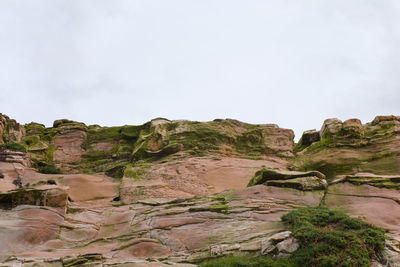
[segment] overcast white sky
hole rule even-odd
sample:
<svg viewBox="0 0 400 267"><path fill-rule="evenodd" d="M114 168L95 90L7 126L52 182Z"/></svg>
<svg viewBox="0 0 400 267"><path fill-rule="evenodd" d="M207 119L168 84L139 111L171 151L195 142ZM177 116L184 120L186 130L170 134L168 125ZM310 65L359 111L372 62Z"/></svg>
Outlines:
<svg viewBox="0 0 400 267"><path fill-rule="evenodd" d="M367 123L379 114L400 114L400 0L394 0L186 0L0 0L0 111L23 123L36 121L50 126L55 119L67 118L91 124L111 125L140 124L157 117L206 121L218 118L233 118L252 123L276 123L282 127L294 129L298 138L304 130L321 127L323 120L330 117L345 119L356 117Z"/></svg>

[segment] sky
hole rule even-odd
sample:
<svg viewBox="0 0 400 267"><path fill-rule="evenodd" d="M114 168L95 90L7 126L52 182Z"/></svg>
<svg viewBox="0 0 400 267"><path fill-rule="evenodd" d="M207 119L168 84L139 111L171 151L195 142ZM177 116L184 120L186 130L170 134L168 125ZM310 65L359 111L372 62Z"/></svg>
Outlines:
<svg viewBox="0 0 400 267"><path fill-rule="evenodd" d="M325 119L336 117L340 119L359 118L364 123L371 121L376 115L392 114L400 116L400 1L392 0L150 0L0 0L0 111L23 124L34 121L50 126L54 120L62 118L107 126L144 123L156 117L208 121L218 118L231 118L251 123L276 123L281 127L294 129L297 140L303 131L320 127Z"/></svg>

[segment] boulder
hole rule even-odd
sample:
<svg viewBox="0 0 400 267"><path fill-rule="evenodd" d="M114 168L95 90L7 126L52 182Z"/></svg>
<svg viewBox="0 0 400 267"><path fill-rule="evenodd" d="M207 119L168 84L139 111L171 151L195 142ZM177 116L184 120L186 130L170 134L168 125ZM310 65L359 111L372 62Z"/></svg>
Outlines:
<svg viewBox="0 0 400 267"><path fill-rule="evenodd" d="M341 131L342 127L342 121L336 118L333 118L325 120L320 131L320 135L321 139L326 137L329 136L336 135Z"/></svg>
<svg viewBox="0 0 400 267"><path fill-rule="evenodd" d="M291 236L291 232L289 231L283 231L285 232L280 232L273 235L261 241L261 255L266 255L271 253L275 251L276 249L276 244L290 237Z"/></svg>
<svg viewBox="0 0 400 267"><path fill-rule="evenodd" d="M290 254L294 252L299 248L299 244L297 240L293 237L291 237L279 242L276 246L277 248L280 253L286 253Z"/></svg>
<svg viewBox="0 0 400 267"><path fill-rule="evenodd" d="M291 236L291 232L289 231L285 231L273 235L263 240L262 239L261 255L275 254L279 254L279 256L281 256L287 254L289 255L294 252L299 248L299 245L298 240Z"/></svg>

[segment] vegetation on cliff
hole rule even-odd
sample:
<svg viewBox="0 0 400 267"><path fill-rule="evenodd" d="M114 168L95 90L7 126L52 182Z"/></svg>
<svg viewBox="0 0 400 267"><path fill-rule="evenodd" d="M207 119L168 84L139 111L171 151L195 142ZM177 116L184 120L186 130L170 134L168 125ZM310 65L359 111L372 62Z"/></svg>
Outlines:
<svg viewBox="0 0 400 267"><path fill-rule="evenodd" d="M0 148L13 150L17 151L26 152L26 150L24 146L18 143L6 143L4 144L0 144Z"/></svg>
<svg viewBox="0 0 400 267"><path fill-rule="evenodd" d="M33 122L22 126L2 114L1 134L3 140L16 140L8 143L19 143L29 153L33 167L38 168L43 165L56 166L68 172L72 169L87 173L106 172L116 178L122 177L127 169L135 168L137 163L159 161L172 154L183 156L189 155L200 156L215 154L231 157L239 157L253 159L260 159L270 156L279 157L289 161L291 170L306 171L316 170L325 174L328 181L341 174L354 174L358 172L370 172L381 175L390 175L400 173L400 150L394 148L393 144L397 144L396 136L400 131L400 118L395 116L377 116L373 122L362 125L358 119L352 119L342 122L337 119L329 119L325 121L320 131L313 130L305 132L295 147L293 131L281 128L271 124L259 125L249 124L229 119L206 122L184 121L171 121L160 117L142 125L134 126L103 127L96 125L87 126L82 123L64 119L55 121L52 127L47 128L41 124ZM62 153L63 149L56 141L69 136L73 138L81 138L82 148L74 157L75 161L64 162L59 159L55 159L54 155ZM75 132L81 134L74 137Z"/></svg>
<svg viewBox="0 0 400 267"><path fill-rule="evenodd" d="M300 242L300 248L291 256L298 266L370 266L372 259L377 259L379 251L383 250L385 237L385 231L356 218L350 218L345 212L329 210L325 206L303 208L292 211L282 217L283 222L287 223L294 236Z"/></svg>
<svg viewBox="0 0 400 267"><path fill-rule="evenodd" d="M275 125L254 125L232 120L216 120L209 122L179 121L171 121L160 117L142 125L134 126L129 125L114 127L103 127L96 125L86 126L82 123L72 121L64 119L55 121L52 128L47 128L37 123L25 124L26 135L22 137L21 142L31 156L34 167L38 168L41 165L55 165L64 163L54 159L53 153L63 149L56 141L65 138L81 138L83 152L77 156L81 159L73 163L73 168L86 173L105 172L116 178L120 178L125 174L125 169L135 167L137 163L146 162L153 162L173 154L202 156L212 154L258 159L270 155L274 155L285 158L293 156L293 131L279 128Z"/></svg>
<svg viewBox="0 0 400 267"><path fill-rule="evenodd" d="M385 231L356 218L352 218L340 211L329 210L326 206L301 208L282 216L282 220L292 232L293 236L298 240L300 247L288 258L282 258L260 257L249 258L229 256L210 260L203 262L200 266L205 267L224 266L228 267L241 266L245 267L250 266L285 266L289 267L312 266L328 267L339 266L355 266L370 267L372 259L379 259L379 253L384 249L385 235Z"/></svg>
<svg viewBox="0 0 400 267"><path fill-rule="evenodd" d="M393 116L377 116L372 122L362 125L360 121L356 119L352 119L342 122L337 119L329 119L325 121L320 131L306 131L295 148L296 155L291 162L291 169L302 171L318 170L326 175L328 180L332 180L335 176L345 174L354 174L358 172L370 172L381 175L391 175L400 173L400 168L398 163L400 160L400 145L397 137L400 132L400 121L399 117ZM315 136L319 133L319 137Z"/></svg>

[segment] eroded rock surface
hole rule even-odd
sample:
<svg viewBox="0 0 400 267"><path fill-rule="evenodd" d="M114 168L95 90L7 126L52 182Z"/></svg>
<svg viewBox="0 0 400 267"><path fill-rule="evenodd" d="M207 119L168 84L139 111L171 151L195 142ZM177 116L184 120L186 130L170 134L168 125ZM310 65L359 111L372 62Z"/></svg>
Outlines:
<svg viewBox="0 0 400 267"><path fill-rule="evenodd" d="M259 255L266 254L286 257L298 248L298 244L279 219L283 214L300 207L324 205L339 209L388 230L386 246L380 264L399 265L400 219L400 118L395 116L379 116L371 123L363 124L357 119L342 121L335 119L326 120L321 130L304 133L302 143L294 148L293 131L280 128L274 124L254 125L228 119L209 122L172 121L160 118L138 126L104 127L59 119L49 128L35 122L22 126L4 116L0 125L2 141L8 143L19 142L28 152L10 150L0 155L0 262L6 266L77 266L82 265L107 266L193 266L205 259L227 255ZM36 171L41 166L59 166L65 174L43 174Z"/></svg>
<svg viewBox="0 0 400 267"><path fill-rule="evenodd" d="M4 193L0 193L0 208L5 209L10 209L20 205L33 205L40 206L61 207L65 207L66 205L68 195L67 195L66 191L58 188L38 189L30 188L28 189L22 189L10 191Z"/></svg>
<svg viewBox="0 0 400 267"><path fill-rule="evenodd" d="M0 113L0 144L7 143L19 142L21 139L25 134L25 128L14 120L5 115Z"/></svg>
<svg viewBox="0 0 400 267"><path fill-rule="evenodd" d="M328 180L333 179L336 175L353 174L361 172L366 172L381 175L396 175L400 174L400 122L398 117L394 116L377 116L373 122L362 125L360 121L356 119L352 119L348 120L343 123L337 119L329 119L325 121L320 133L322 141L316 142L305 148L296 146L303 149L291 163L291 169L304 171L311 170L317 170L325 174Z"/></svg>
<svg viewBox="0 0 400 267"><path fill-rule="evenodd" d="M329 207L342 209L355 216L359 216L371 223L391 231L396 235L400 235L400 225L397 223L400 218L400 181L398 176L381 176L366 173L362 174L352 175L338 178L328 188L325 202Z"/></svg>
<svg viewBox="0 0 400 267"><path fill-rule="evenodd" d="M317 171L303 172L281 170L267 169L263 169L258 171L254 177L249 182L248 186L252 186L258 184L263 184L268 186L272 186L293 188L304 191L322 190L326 189L328 184L325 179L325 175Z"/></svg>
<svg viewBox="0 0 400 267"><path fill-rule="evenodd" d="M2 223L0 229L1 244L5 244L4 240L14 240L16 245L2 250L1 255L3 260L15 258L38 262L47 261L65 262L67 258L79 259L80 255L98 254L97 258L104 266L127 263L145 263L151 260L160 262L160 266L167 263L194 263L213 256L235 253L261 253L263 239L275 233L283 230L283 226L279 220L280 216L296 207L319 204L323 195L288 189L258 185L238 192L232 191L200 198L170 200L169 202L145 201L139 203L113 207L106 203L102 206L88 207L82 202L70 205L66 213L47 207L38 210L37 206L19 206L11 210L2 211ZM21 234L28 221L31 225L29 237ZM46 219L46 229L38 227L36 231L34 225L43 224ZM6 225L14 225L14 231L6 231ZM41 236L42 239L34 239L30 236ZM29 252L25 249L27 242L30 247ZM40 222L33 219L41 217ZM23 237L23 242L17 240Z"/></svg>
<svg viewBox="0 0 400 267"><path fill-rule="evenodd" d="M53 142L56 148L53 154L53 160L61 164L66 163L66 164L70 163L79 162L84 151L83 147L86 137L86 127L83 123L69 122L55 121L54 126L57 127L57 133L54 138Z"/></svg>

